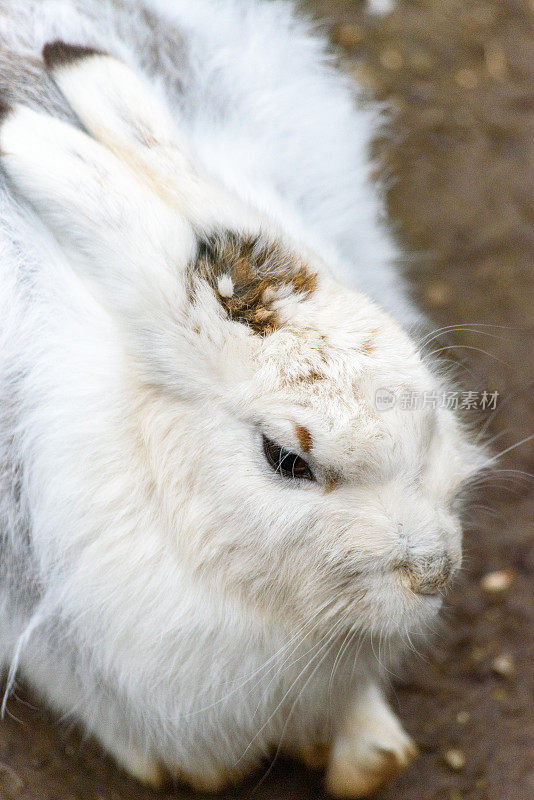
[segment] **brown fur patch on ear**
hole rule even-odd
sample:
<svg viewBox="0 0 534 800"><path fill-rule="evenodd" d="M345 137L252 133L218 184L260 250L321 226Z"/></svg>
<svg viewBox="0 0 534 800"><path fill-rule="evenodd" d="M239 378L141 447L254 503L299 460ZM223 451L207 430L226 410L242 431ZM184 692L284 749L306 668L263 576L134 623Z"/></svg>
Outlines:
<svg viewBox="0 0 534 800"><path fill-rule="evenodd" d="M309 452L312 448L313 442L312 437L308 429L305 427L296 423L295 426L295 432L298 439L301 447L304 452Z"/></svg>
<svg viewBox="0 0 534 800"><path fill-rule="evenodd" d="M60 40L56 40L44 45L42 53L44 62L50 70L58 66L65 65L81 59L96 55L106 55L104 52L94 48L80 45L69 44Z"/></svg>
<svg viewBox="0 0 534 800"><path fill-rule="evenodd" d="M263 241L259 238L244 238L232 233L227 233L221 236L215 236L201 243L196 261L192 269L193 273L205 279L213 289L219 301L231 319L247 324L255 333L266 336L281 326L281 321L274 305L277 300L292 292L304 299L316 289L317 276L309 271L304 263L278 245Z"/></svg>

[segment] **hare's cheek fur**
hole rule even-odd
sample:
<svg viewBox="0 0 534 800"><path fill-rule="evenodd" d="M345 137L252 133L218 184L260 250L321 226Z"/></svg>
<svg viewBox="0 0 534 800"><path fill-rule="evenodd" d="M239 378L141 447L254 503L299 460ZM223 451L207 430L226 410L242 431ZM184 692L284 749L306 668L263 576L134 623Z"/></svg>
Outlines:
<svg viewBox="0 0 534 800"><path fill-rule="evenodd" d="M189 473L176 471L172 477L190 486L190 505L177 511L170 527L180 553L192 572L222 593L242 601L245 607L266 621L283 626L291 634L313 617L318 631L326 632L333 624L377 634L418 631L429 622L440 605L442 592L461 563L461 536L459 522L447 506L446 498L430 496L401 476L366 487L340 484L334 487L309 484L294 486L272 472L263 459L260 436L215 413L209 427L201 416L186 436ZM207 437L203 447L199 442L201 429ZM218 448L211 450L211 442L218 441Z"/></svg>
<svg viewBox="0 0 534 800"><path fill-rule="evenodd" d="M97 0L68 5L22 0L6 13L7 100L1 103L0 162L8 183L2 193L0 303L0 502L0 655L12 686L16 669L59 710L80 719L125 769L148 784L171 777L211 791L238 780L278 746L306 761L327 766L327 787L339 796L363 797L408 764L416 750L382 697L372 637L387 637L396 656L405 636L424 629L461 561L460 524L453 510L458 486L477 469L480 458L450 412L374 408L376 390L438 391L441 386L400 327L365 296L339 285L324 264L350 272L404 321L415 318L388 263L395 251L377 222L376 203L369 185L361 131L369 125L368 114L353 111L347 88L322 62L322 46L293 15L289 4L220 2L162 4L176 16L162 19L121 0L107 6L104 31ZM264 458L263 436L305 462L312 481L281 474ZM45 33L78 41L47 44L42 69L37 65ZM131 66L99 50L122 53Z"/></svg>

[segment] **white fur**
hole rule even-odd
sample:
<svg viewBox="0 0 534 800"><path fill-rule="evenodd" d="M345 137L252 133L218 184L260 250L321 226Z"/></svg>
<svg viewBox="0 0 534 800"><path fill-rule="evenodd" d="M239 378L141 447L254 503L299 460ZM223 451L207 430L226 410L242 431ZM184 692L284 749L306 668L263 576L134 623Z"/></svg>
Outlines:
<svg viewBox="0 0 534 800"><path fill-rule="evenodd" d="M233 296L234 292L234 285L231 276L227 275L222 275L218 280L218 290L219 294L223 297L229 298Z"/></svg>
<svg viewBox="0 0 534 800"><path fill-rule="evenodd" d="M460 562L460 529L453 498L478 464L476 454L450 411L375 411L372 398L380 386L436 391L441 385L400 326L359 290L368 289L406 325L416 319L390 266L396 252L380 223L381 207L368 183L366 149L373 113L354 109L349 88L325 61L322 44L286 3L232 0L155 3L165 18L156 34L159 56L147 61L146 24L138 7L88 0L77 5L59 0L24 0L0 19L12 60L4 64L14 105L0 127L0 159L8 180L0 195L0 507L2 562L0 569L0 654L57 708L83 721L126 769L143 780L156 783L164 770L201 788L213 789L239 777L279 745L297 753L334 739L329 785L357 796L368 757L369 730L380 748L381 727L357 724L367 699L351 710L351 697L378 697L379 670L368 642L375 634L396 640L425 626L440 605L429 589ZM198 240L226 228L240 235L265 237L317 275L317 288L307 298L284 289L274 293L281 326L265 338L227 317L219 301L237 291L230 276L220 276L217 292L190 271ZM46 84L25 95L24 64L55 38L101 47L124 61L95 55L54 70L53 77L69 105ZM272 472L261 451L263 433L311 462L317 481L295 483ZM410 746L381 700L384 745L403 764ZM311 432L313 450L303 453L297 425ZM355 292L337 282L342 275L360 289ZM177 58L163 46L175 37ZM72 126L74 109L86 132Z"/></svg>
<svg viewBox="0 0 534 800"><path fill-rule="evenodd" d="M331 757L331 764L327 779L327 787L330 793L337 797L371 796L383 782L383 773L389 770L393 775L396 768L401 769L407 766L416 754L416 747L404 731L399 721L393 714L376 686L369 686L354 697L351 710L347 717L344 728L340 728Z"/></svg>

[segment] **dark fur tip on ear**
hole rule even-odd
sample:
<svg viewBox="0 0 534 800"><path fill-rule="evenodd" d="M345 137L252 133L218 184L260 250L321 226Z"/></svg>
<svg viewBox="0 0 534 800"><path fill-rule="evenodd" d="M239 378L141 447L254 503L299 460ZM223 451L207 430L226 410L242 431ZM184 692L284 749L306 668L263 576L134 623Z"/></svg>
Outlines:
<svg viewBox="0 0 534 800"><path fill-rule="evenodd" d="M2 124L7 116L11 112L12 108L6 100L0 95L0 124Z"/></svg>
<svg viewBox="0 0 534 800"><path fill-rule="evenodd" d="M105 53L97 49L79 45L68 44L60 40L58 40L45 44L42 52L44 61L49 70L58 66L65 65L81 59L96 55L105 55Z"/></svg>

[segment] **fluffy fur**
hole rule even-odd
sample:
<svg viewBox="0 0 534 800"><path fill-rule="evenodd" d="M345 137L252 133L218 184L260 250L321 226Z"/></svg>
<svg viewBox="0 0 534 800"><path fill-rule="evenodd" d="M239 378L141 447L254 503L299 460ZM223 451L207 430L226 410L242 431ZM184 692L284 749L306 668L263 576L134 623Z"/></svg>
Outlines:
<svg viewBox="0 0 534 800"><path fill-rule="evenodd" d="M396 649L404 633L420 631L440 607L439 593L460 564L460 526L454 498L480 461L451 412L441 409L376 411L374 394L381 386L427 392L441 387L402 327L417 319L391 267L396 252L380 223L381 207L368 183L367 144L374 114L354 107L349 87L328 63L323 43L286 3L228 0L138 3L55 0L1 2L0 86L4 103L0 132L0 162L4 173L0 198L0 655L13 680L15 669L57 709L82 721L130 773L155 784L168 775L209 791L239 779L279 746L308 762L327 761L327 785L336 794L360 797L410 761L414 748L382 697L370 639L385 635ZM292 480L273 471L262 454L263 435L309 462L315 481ZM60 45L41 49L57 39L84 47L79 52Z"/></svg>

